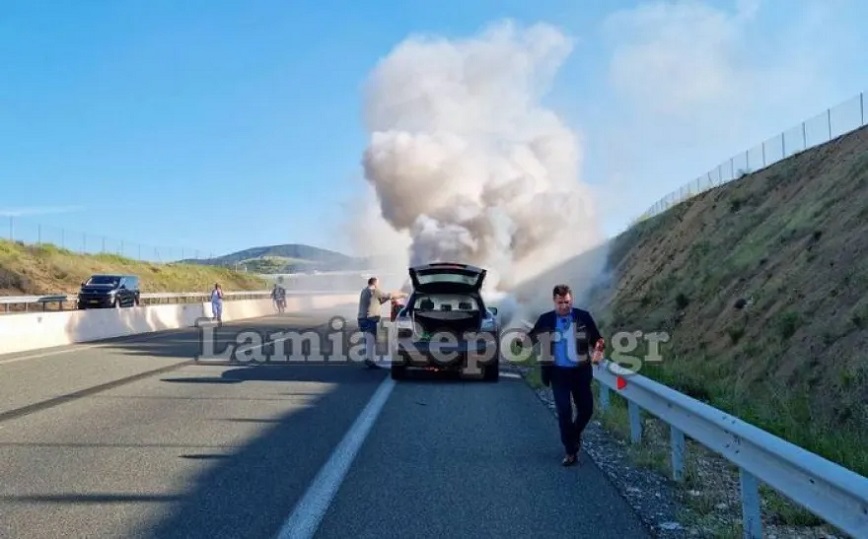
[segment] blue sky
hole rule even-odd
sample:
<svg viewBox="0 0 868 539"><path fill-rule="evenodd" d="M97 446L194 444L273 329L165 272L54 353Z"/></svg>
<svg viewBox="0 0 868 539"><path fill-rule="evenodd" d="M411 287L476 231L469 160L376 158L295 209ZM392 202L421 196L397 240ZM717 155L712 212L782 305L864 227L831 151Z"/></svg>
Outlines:
<svg viewBox="0 0 868 539"><path fill-rule="evenodd" d="M344 250L348 241L341 231L343 206L363 182L360 160L369 138L362 125L361 86L379 60L415 31L465 38L503 17L525 24L549 22L575 38L575 47L545 101L583 136L582 181L595 186L608 233L616 232L661 197L738 152L868 88L863 54L868 42L858 25L867 12L858 1L596 2L590 8L573 1L303 2L154 1L142 2L4 2L0 17L0 213L0 234L15 236L33 242L40 229L43 241L64 242L73 249L98 247L105 235L112 250L123 240L125 254L152 258L157 246L161 257L219 254L257 245L296 242Z"/></svg>

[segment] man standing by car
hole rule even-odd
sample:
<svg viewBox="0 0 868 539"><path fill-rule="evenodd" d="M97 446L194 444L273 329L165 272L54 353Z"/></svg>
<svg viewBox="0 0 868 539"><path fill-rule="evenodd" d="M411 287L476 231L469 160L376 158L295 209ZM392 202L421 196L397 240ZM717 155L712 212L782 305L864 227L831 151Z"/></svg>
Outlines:
<svg viewBox="0 0 868 539"><path fill-rule="evenodd" d="M593 377L592 365L601 359L601 354L595 353L592 358L592 347L602 346L603 340L593 318L589 312L573 307L572 291L568 285L561 284L554 287L552 295L555 309L540 315L529 335L532 342L540 345L539 360L543 385L552 387L561 438L566 454L562 462L563 466L571 466L577 463L582 443L582 434L593 414L593 397L591 385ZM575 402L578 414L574 419L572 402Z"/></svg>
<svg viewBox="0 0 868 539"><path fill-rule="evenodd" d="M365 363L369 368L376 368L375 355L376 340L379 323L381 319L381 307L385 302L402 298L407 295L401 292L386 293L379 289L379 282L377 277L369 277L367 286L361 291L358 314L358 323L360 331L364 333L366 346Z"/></svg>

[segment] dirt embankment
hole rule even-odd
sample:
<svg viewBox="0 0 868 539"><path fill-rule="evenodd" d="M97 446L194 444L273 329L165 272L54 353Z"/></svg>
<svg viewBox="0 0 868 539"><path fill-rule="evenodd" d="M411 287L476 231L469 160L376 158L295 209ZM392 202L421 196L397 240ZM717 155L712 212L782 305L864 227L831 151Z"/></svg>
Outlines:
<svg viewBox="0 0 868 539"><path fill-rule="evenodd" d="M225 291L263 290L268 287L264 281L254 275L236 272L225 268L178 264L158 264L133 260L110 254L92 255L82 255L50 245L30 245L0 240L0 295L75 294L81 283L94 273L118 273L139 275L142 293L209 291L216 281L220 283Z"/></svg>
<svg viewBox="0 0 868 539"><path fill-rule="evenodd" d="M705 193L636 226L613 241L608 261L614 279L607 287L594 290L589 301L609 336L618 331L668 331L671 340L661 347L663 362L643 365L641 373L738 416L862 474L868 476L868 127Z"/></svg>

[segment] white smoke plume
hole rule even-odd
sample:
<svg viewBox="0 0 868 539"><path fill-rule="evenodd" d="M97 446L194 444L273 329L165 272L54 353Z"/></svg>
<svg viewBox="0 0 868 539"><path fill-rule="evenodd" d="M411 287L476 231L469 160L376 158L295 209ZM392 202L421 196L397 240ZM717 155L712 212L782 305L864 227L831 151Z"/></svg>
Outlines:
<svg viewBox="0 0 868 539"><path fill-rule="evenodd" d="M476 264L489 269L488 290L501 293L599 243L601 238L589 188L578 181L582 155L578 136L541 103L561 65L572 52L572 41L553 27L540 23L525 29L507 21L488 28L476 37L454 40L433 36L414 36L399 44L374 70L368 82L365 103L365 121L371 137L363 159L365 177L374 191L381 216L394 231L407 239L407 264L448 261Z"/></svg>

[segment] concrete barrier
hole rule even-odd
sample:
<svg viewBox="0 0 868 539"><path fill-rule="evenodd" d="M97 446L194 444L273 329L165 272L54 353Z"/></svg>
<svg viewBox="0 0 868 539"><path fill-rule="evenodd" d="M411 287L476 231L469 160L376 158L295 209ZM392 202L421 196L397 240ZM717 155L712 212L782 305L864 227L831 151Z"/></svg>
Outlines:
<svg viewBox="0 0 868 539"><path fill-rule="evenodd" d="M212 317L211 303L188 303L182 304L152 305L121 309L101 309L19 314L0 317L0 354L6 354L120 337L196 326L198 319ZM301 313L336 308L335 315L348 316L351 306L358 301L358 294L341 294L327 295L317 294L313 295L296 295L287 297L287 313ZM275 310L271 299L224 300L223 323L275 314Z"/></svg>

